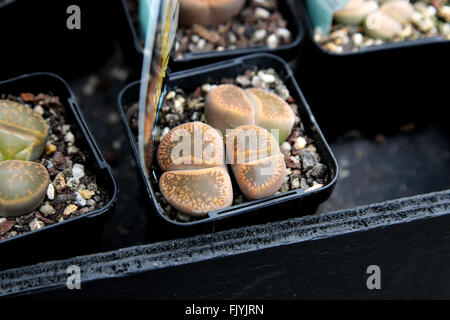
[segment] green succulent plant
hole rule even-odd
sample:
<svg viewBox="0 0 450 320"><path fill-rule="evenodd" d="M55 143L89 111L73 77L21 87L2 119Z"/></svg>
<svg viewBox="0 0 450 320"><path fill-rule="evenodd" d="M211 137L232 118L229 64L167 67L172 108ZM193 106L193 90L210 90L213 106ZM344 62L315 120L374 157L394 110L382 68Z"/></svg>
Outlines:
<svg viewBox="0 0 450 320"><path fill-rule="evenodd" d="M39 163L27 161L15 160L0 161L0 217L10 217L28 214L37 208L42 202L45 197L48 186L50 182L50 178L47 169Z"/></svg>
<svg viewBox="0 0 450 320"><path fill-rule="evenodd" d="M0 100L0 161L11 160L36 160L42 153L45 147L48 135L48 129L44 119L39 114L19 103L8 100Z"/></svg>

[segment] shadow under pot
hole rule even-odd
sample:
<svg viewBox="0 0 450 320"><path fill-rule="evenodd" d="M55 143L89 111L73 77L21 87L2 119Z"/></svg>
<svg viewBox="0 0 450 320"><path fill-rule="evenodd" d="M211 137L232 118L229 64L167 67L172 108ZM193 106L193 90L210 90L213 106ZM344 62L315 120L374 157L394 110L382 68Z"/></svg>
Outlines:
<svg viewBox="0 0 450 320"><path fill-rule="evenodd" d="M274 97L294 114L294 119L286 125L290 127L280 143L276 142L273 150L277 149L275 157L281 156L280 170L276 173L282 175L280 186L269 194L252 192L255 190L245 189L239 177L240 167L226 164L225 168L232 185L232 200L230 205L198 215L177 210L177 205L167 197L167 189L180 190L169 183L178 179L175 175L177 169L193 169L188 175L203 173L202 178L206 176L206 170L217 177L224 175L219 165L200 165L194 168L178 168L157 159L161 154L161 149L153 158L153 163L149 169L149 179L145 177L137 146L137 103L139 95L139 82L133 83L123 89L119 97L119 110L143 179L143 187L148 191L148 198L152 208L150 227L151 236L158 239L179 237L190 234L201 233L276 220L280 220L290 217L314 213L318 205L329 197L336 182L338 171L337 163L297 85L287 64L278 57L268 54L256 54L203 67L172 73L168 82L168 93L158 114L155 135L155 151L164 144L164 138L174 134L180 127L197 125L211 128L211 137L220 127L205 112L208 96L214 90L229 87L236 91L237 96L248 90L255 94L259 92ZM256 118L249 120L251 125L268 126ZM252 160L265 162L266 158L248 159L248 166ZM223 192L228 195L229 188L224 185ZM225 204L229 199L224 196L222 200ZM189 178L180 177L187 180L185 184L189 186ZM233 153L228 149L227 158ZM287 128L278 126L281 132ZM192 186L197 182L192 179ZM236 130L246 126L238 126ZM223 148L228 148L227 142Z"/></svg>
<svg viewBox="0 0 450 320"><path fill-rule="evenodd" d="M94 252L100 245L105 223L112 213L117 191L117 188L110 169L88 129L72 92L65 81L56 75L48 73L33 73L0 82L0 253L3 257L0 262L0 268L5 268L59 258Z"/></svg>
<svg viewBox="0 0 450 320"><path fill-rule="evenodd" d="M206 2L198 7L198 2L190 0L183 0L180 4L180 17L170 65L171 71L177 71L221 61L228 58L232 58L249 54L267 52L275 54L289 61L297 58L304 32L300 20L295 16L293 7L289 1L284 0L280 1L272 0L259 1L249 0L216 1ZM122 0L124 11L129 27L132 39L123 39L127 43L134 42L135 52L131 52L126 45L125 51L131 54L130 60L142 61L144 42L145 23L140 23L140 8L143 4L138 0ZM204 19L197 19L200 15Z"/></svg>

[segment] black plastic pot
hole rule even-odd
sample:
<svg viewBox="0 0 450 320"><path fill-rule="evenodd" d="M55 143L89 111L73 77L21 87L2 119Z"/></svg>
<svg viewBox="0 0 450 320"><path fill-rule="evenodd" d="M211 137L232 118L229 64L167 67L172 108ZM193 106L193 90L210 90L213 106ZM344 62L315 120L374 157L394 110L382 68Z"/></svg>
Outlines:
<svg viewBox="0 0 450 320"><path fill-rule="evenodd" d="M272 49L266 46L242 48L231 50L225 50L221 52L216 51L197 53L189 53L185 54L183 59L172 59L170 63L170 67L172 71L178 71L213 63L236 57L250 54L267 52L278 55L287 61L297 58L300 52L300 47L304 34L303 28L300 20L294 13L294 8L289 0L278 0L280 11L288 23L288 28L292 33L293 42L289 44L277 47ZM132 63L139 67L142 62L143 48L138 32L135 28L129 11L127 7L126 0L122 0L124 10L124 14L128 23L129 31L129 37L125 37L125 51L128 55ZM131 48L131 43L133 43L134 49Z"/></svg>
<svg viewBox="0 0 450 320"><path fill-rule="evenodd" d="M187 92L192 92L199 86L205 83L219 81L223 78L231 78L243 73L247 70L255 67L259 69L268 68L274 68L285 84L299 107L299 114L308 135L314 138L318 152L324 164L329 168L331 180L329 184L320 189L306 193L300 189L294 190L262 199L245 203L209 213L207 218L193 222L183 223L172 221L164 215L160 206L156 199L154 185L145 177L142 164L140 160L135 137L128 124L126 114L128 108L139 99L139 82L135 82L124 88L119 97L119 111L140 171L146 188L153 212L151 214L154 224L158 228L152 228L155 237L178 237L188 234L211 231L243 225L283 219L289 217L313 213L319 204L327 199L331 194L336 182L338 174L338 164L333 154L321 132L294 78L291 70L286 62L276 56L268 54L256 54L229 60L224 62L170 74L168 85L169 89L181 88ZM153 181L156 185L158 180ZM157 176L151 173L150 176Z"/></svg>
<svg viewBox="0 0 450 320"><path fill-rule="evenodd" d="M116 25L117 17L121 7L120 0L63 0L59 1L43 0L38 1L30 0L14 0L0 9L0 33L2 41L2 49L0 53L0 79L5 79L27 73L38 71L45 71L59 74L65 78L72 78L100 68L106 62L113 52L114 38L116 34ZM69 29L66 24L73 12L67 9L72 5L77 5L80 9L81 29Z"/></svg>
<svg viewBox="0 0 450 320"><path fill-rule="evenodd" d="M378 133L383 130L387 131L409 122L425 122L433 117L433 112L424 112L424 107L429 111L441 104L446 94L446 82L440 79L450 72L450 66L447 62L450 51L450 41L439 37L384 44L362 48L358 51L337 54L324 49L313 40L313 29L305 5L305 0L297 1L297 14L303 20L306 33L302 60L308 63L300 63L296 73L297 79L304 90L305 95L326 134L340 134L342 129L350 126L372 133Z"/></svg>
<svg viewBox="0 0 450 320"><path fill-rule="evenodd" d="M98 146L94 140L84 120L75 97L68 85L63 79L56 75L49 73L36 73L23 75L19 77L0 82L0 94L9 94L18 95L23 92L39 93L50 92L59 97L61 102L66 108L66 122L70 124L76 137L78 147L85 151L91 162L90 168L97 177L97 184L106 190L110 200L103 208L89 212L80 216L21 235L8 239L0 240L0 269L58 258L73 256L78 254L94 252L99 246L102 238L104 225L113 212L116 196L118 190L109 166L105 160Z"/></svg>

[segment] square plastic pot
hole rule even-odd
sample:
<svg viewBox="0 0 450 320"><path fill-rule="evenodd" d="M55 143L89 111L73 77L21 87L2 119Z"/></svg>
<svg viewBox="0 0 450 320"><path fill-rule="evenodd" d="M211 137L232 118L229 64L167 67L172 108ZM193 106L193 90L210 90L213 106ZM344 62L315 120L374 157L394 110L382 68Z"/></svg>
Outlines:
<svg viewBox="0 0 450 320"><path fill-rule="evenodd" d="M288 23L287 27L292 33L292 37L293 41L289 44L280 46L276 48L270 48L267 46L261 46L244 48L240 48L232 50L202 52L200 53L186 53L182 59L171 59L169 66L172 71L178 71L190 68L197 67L217 62L236 57L250 54L267 52L277 55L284 59L286 62L297 58L299 54L304 35L304 31L300 19L294 13L294 8L290 0L278 0L279 10ZM128 60L140 70L140 66L143 58L143 47L142 42L139 36L138 30L135 29L132 18L126 4L126 0L121 0L123 5L124 17L122 21L126 20L128 30L127 35L123 37L124 46L124 50L128 56Z"/></svg>
<svg viewBox="0 0 450 320"><path fill-rule="evenodd" d="M106 222L112 214L118 190L110 168L93 138L84 120L74 95L65 81L58 76L50 73L35 73L20 76L15 78L0 82L0 94L8 94L19 95L23 92L40 93L50 92L59 97L66 110L66 123L70 124L77 141L77 146L87 154L91 162L90 168L96 176L97 182L108 194L110 200L101 208L87 213L52 225L11 238L0 241L0 269L15 266L44 261L54 258L70 257L78 254L92 252L99 248L103 234L103 229Z"/></svg>
<svg viewBox="0 0 450 320"><path fill-rule="evenodd" d="M206 66L170 74L168 85L169 90L179 88L191 93L199 86L205 83L213 83L223 78L230 78L235 77L249 69L256 68L260 69L271 68L275 69L299 107L299 112L307 134L314 139L319 154L324 164L328 167L330 174L330 182L325 186L317 190L306 193L300 189L295 190L254 201L247 202L217 211L209 212L207 218L192 222L182 223L171 220L165 216L155 196L157 180L152 183L145 177L142 164L140 160L135 137L128 123L126 115L127 108L139 99L139 82L133 83L123 89L119 97L119 111L140 171L143 181L143 186L147 191L147 195L151 208L149 213L153 226L152 231L155 238L173 238L198 233L216 231L222 229L274 220L280 220L285 218L314 212L319 204L327 199L331 194L338 176L338 164L333 154L319 128L287 63L276 56L268 54L255 54ZM150 177L157 176L150 172Z"/></svg>

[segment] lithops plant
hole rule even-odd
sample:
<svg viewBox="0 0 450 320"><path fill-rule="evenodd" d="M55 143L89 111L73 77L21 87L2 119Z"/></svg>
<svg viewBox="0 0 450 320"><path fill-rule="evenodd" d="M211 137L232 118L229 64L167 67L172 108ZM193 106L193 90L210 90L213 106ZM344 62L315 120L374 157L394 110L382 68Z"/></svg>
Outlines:
<svg viewBox="0 0 450 320"><path fill-rule="evenodd" d="M252 102L255 112L255 124L268 130L275 135L278 133L278 141L280 144L285 141L289 137L295 121L295 114L286 101L281 98L277 95L261 88L252 88L250 89L246 89L245 92Z"/></svg>
<svg viewBox="0 0 450 320"><path fill-rule="evenodd" d="M412 4L407 0L390 0L383 3L380 9L404 25L410 21L412 15L414 14L415 10Z"/></svg>
<svg viewBox="0 0 450 320"><path fill-rule="evenodd" d="M19 103L8 100L0 100L0 161L9 160L36 160L42 153L45 147L48 134L48 128L42 116L30 109Z"/></svg>
<svg viewBox="0 0 450 320"><path fill-rule="evenodd" d="M392 0L384 2L380 9L368 15L364 23L365 34L371 37L384 40L392 40L403 31L404 25L408 23L414 13L414 7L410 4L408 0Z"/></svg>
<svg viewBox="0 0 450 320"><path fill-rule="evenodd" d="M232 164L232 169L237 182L244 196L250 199L260 199L275 194L280 188L286 176L286 168L284 159L277 142L271 133L262 127L248 125L239 127L228 133L226 137L227 147L227 157ZM256 137L257 141L249 142Z"/></svg>
<svg viewBox="0 0 450 320"><path fill-rule="evenodd" d="M222 136L215 129L208 125L201 122L190 122L178 126L172 129L168 134L164 136L158 148L157 153L158 164L161 169L165 171L172 170L180 170L206 168L210 167L225 166L225 155Z"/></svg>
<svg viewBox="0 0 450 320"><path fill-rule="evenodd" d="M255 112L252 103L242 89L234 85L226 84L217 87L210 91L206 97L205 116L208 123L215 128L218 129L225 135L227 129L233 129L241 125L254 124L255 122Z"/></svg>
<svg viewBox="0 0 450 320"><path fill-rule="evenodd" d="M211 168L193 170L186 170L168 171L163 174L160 179L160 189L162 194L171 205L178 210L188 215L197 217L204 216L207 212L224 208L231 206L233 199L233 194L231 180L226 168L219 167Z"/></svg>
<svg viewBox="0 0 450 320"><path fill-rule="evenodd" d="M162 140L158 148L157 156L158 160L158 164L161 169L165 171L170 170L178 170L193 169L225 166L225 155L222 136L213 127L201 122L190 122L178 126L172 129Z"/></svg>
<svg viewBox="0 0 450 320"><path fill-rule="evenodd" d="M398 21L386 13L380 10L373 13L369 15L365 21L364 26L365 34L373 38L387 40L393 39L397 35L403 30L403 25Z"/></svg>
<svg viewBox="0 0 450 320"><path fill-rule="evenodd" d="M244 164L238 165L233 167L233 172L240 188L245 197L249 199L259 199L273 195L280 189L286 176L286 168L283 155L276 155L276 156L255 160Z"/></svg>
<svg viewBox="0 0 450 320"><path fill-rule="evenodd" d="M223 135L226 135L226 131L244 125L255 125L260 126L268 130L277 130L272 133L278 136L278 142L281 143L287 139L293 127L295 120L295 114L286 102L281 98L275 94L260 88L253 88L244 90L234 85L221 85L209 92L206 98L205 116L208 123L221 131Z"/></svg>
<svg viewBox="0 0 450 320"><path fill-rule="evenodd" d="M206 215L210 211L226 208L232 204L233 196L231 181L225 163L225 155L223 139L219 133L209 125L199 122L193 122L178 126L171 130L163 139L157 150L158 165L165 171L162 175L159 182L161 193L174 208L188 215L197 217Z"/></svg>
<svg viewBox="0 0 450 320"><path fill-rule="evenodd" d="M362 23L368 14L378 9L378 5L376 1L372 0L349 0L345 7L339 10L334 13L334 20L338 23L349 25L358 25Z"/></svg>
<svg viewBox="0 0 450 320"><path fill-rule="evenodd" d="M245 4L246 0L179 0L180 8L180 24L185 25L200 24L206 26L221 24L226 22L233 17L238 14Z"/></svg>
<svg viewBox="0 0 450 320"><path fill-rule="evenodd" d="M35 162L16 160L7 160L0 163L0 217L10 217L28 214L38 207L42 202L45 196L50 180L48 172L46 168L40 164Z"/></svg>

